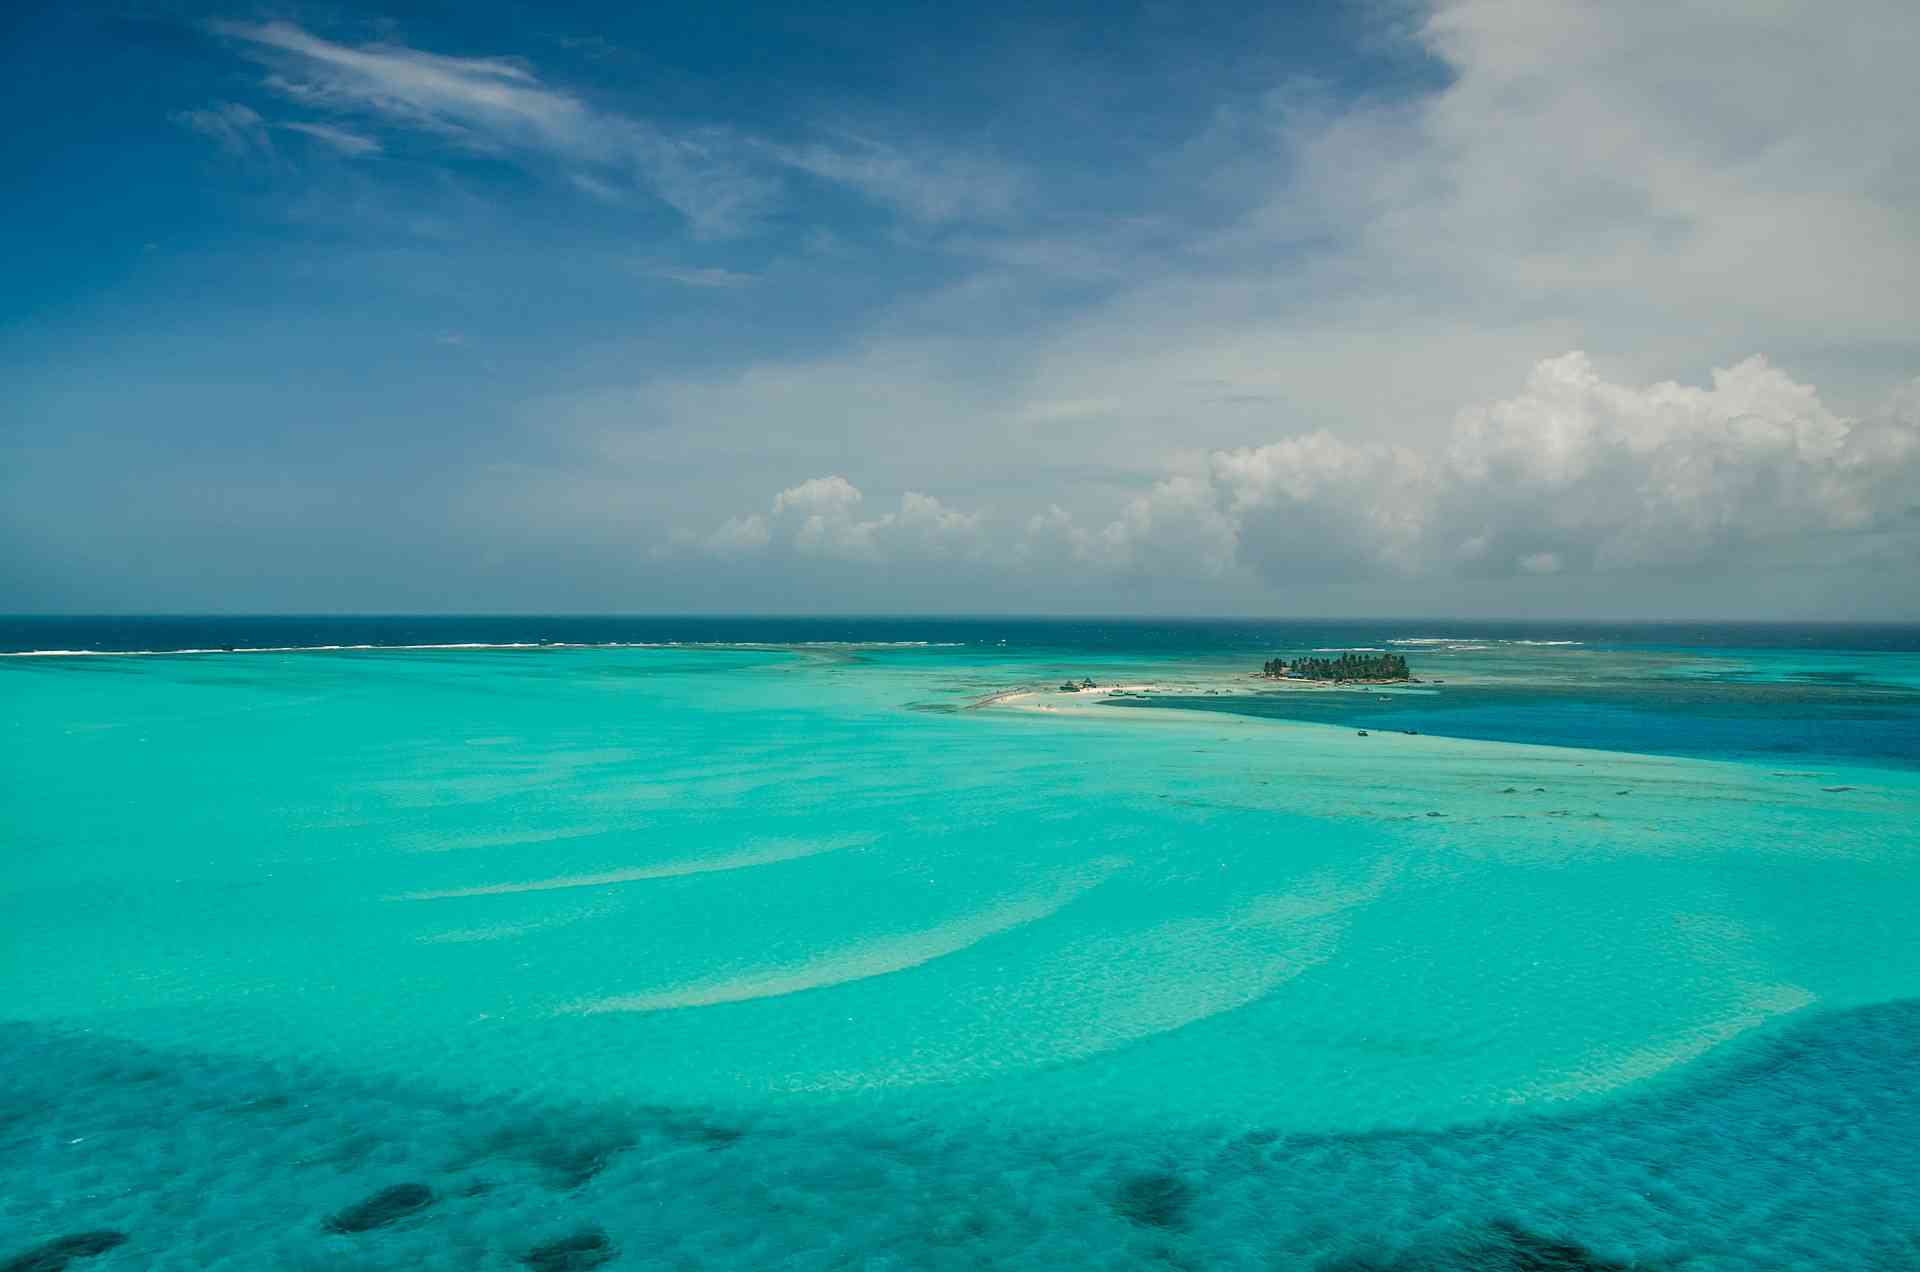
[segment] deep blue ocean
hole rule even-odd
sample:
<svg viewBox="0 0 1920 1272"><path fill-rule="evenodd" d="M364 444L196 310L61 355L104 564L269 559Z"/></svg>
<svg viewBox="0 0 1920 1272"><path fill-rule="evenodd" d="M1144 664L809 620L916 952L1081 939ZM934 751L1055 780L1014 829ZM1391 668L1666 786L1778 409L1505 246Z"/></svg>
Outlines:
<svg viewBox="0 0 1920 1272"><path fill-rule="evenodd" d="M1017 618L161 617L0 620L0 1272L151 1268L734 1268L1913 1269L1920 1254L1920 627L1444 621L1038 620ZM1404 654L1412 683L1329 685L1262 678L1262 661L1346 650Z"/></svg>

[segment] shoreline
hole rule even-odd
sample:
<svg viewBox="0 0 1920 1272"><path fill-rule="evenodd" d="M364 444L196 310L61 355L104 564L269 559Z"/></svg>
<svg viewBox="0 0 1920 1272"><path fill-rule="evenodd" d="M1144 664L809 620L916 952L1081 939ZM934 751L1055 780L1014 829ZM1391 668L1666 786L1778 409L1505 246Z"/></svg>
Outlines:
<svg viewBox="0 0 1920 1272"><path fill-rule="evenodd" d="M1267 677L1257 672L1183 680L1155 680L1067 690L1034 686L1017 687L992 693L971 703L967 710L1000 709L1051 714L1084 714L1112 697L1200 696L1253 697L1276 693L1351 692L1409 685L1408 681L1335 681ZM1263 682L1261 688L1250 688L1245 682L1249 679Z"/></svg>

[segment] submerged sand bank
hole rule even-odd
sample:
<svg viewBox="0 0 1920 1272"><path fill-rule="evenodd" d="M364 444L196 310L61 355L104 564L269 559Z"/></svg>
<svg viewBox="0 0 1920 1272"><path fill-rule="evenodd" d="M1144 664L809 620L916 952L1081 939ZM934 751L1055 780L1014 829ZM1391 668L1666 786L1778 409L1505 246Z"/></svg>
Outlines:
<svg viewBox="0 0 1920 1272"><path fill-rule="evenodd" d="M970 704L971 709L1000 708L1035 712L1075 714L1093 710L1105 701L1117 697L1176 696L1259 696L1282 693L1373 692L1390 688L1404 692L1407 682L1344 682L1266 677L1256 672L1185 676L1072 689L1028 685L993 693Z"/></svg>

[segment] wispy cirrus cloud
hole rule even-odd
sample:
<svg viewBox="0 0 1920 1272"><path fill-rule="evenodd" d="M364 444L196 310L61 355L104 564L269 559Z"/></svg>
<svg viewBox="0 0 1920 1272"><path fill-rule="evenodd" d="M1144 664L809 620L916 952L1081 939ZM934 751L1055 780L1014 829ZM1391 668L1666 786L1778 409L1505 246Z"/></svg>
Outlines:
<svg viewBox="0 0 1920 1272"><path fill-rule="evenodd" d="M955 149L902 146L856 130L836 129L826 141L792 146L768 146L767 153L781 165L821 179L845 185L914 219L929 223L976 220L997 221L1014 212L1024 194L1024 183L1017 169L991 156Z"/></svg>
<svg viewBox="0 0 1920 1272"><path fill-rule="evenodd" d="M357 157L382 153L383 147L378 140L327 124L308 121L286 121L274 126L302 134L322 143L349 157Z"/></svg>
<svg viewBox="0 0 1920 1272"><path fill-rule="evenodd" d="M516 59L451 57L397 44L350 45L322 38L292 23L216 21L208 28L270 67L266 88L311 110L323 110L376 127L416 133L471 152L499 154L564 164L568 183L604 202L617 203L642 192L675 208L700 238L728 238L751 231L778 201L784 179L799 173L823 181L917 221L931 223L1002 218L1016 208L1023 186L1016 168L992 156L925 143L889 141L853 128L823 129L815 140L780 144L721 125L672 126L594 106L575 93L547 82ZM353 154L374 153L379 140L333 123L284 124ZM244 128L263 128L257 113L249 121L217 115L191 123L235 148L245 142Z"/></svg>
<svg viewBox="0 0 1920 1272"><path fill-rule="evenodd" d="M251 23L217 21L209 24L210 31L252 47L257 55L284 54L283 75L273 86L306 101L360 107L407 125L431 118L453 132L476 126L489 135L523 142L537 140L578 149L597 149L591 112L573 96L544 88L528 69L501 59L447 57L399 46L352 47L322 39L286 21Z"/></svg>
<svg viewBox="0 0 1920 1272"><path fill-rule="evenodd" d="M170 118L177 124L210 139L230 154L243 158L270 157L274 152L265 121L257 112L243 103L222 102L199 108L175 112Z"/></svg>
<svg viewBox="0 0 1920 1272"><path fill-rule="evenodd" d="M623 190L592 174L580 172L569 173L569 180L576 188L602 202L610 204L622 204L629 201L629 191Z"/></svg>
<svg viewBox="0 0 1920 1272"><path fill-rule="evenodd" d="M734 289L750 285L757 279L753 274L712 267L656 266L644 271L648 277L685 286L704 289Z"/></svg>
<svg viewBox="0 0 1920 1272"><path fill-rule="evenodd" d="M723 238L741 233L751 226L775 194L775 183L739 158L740 145L722 128L670 132L643 120L595 109L573 93L545 84L528 67L503 58L454 58L399 45L353 46L326 40L288 22L246 23L221 21L209 25L215 34L234 41L273 68L269 88L308 107L323 107L387 127L426 134L472 150L536 157L597 169L572 176L574 183L607 196L626 188L643 189L680 212L699 237Z"/></svg>

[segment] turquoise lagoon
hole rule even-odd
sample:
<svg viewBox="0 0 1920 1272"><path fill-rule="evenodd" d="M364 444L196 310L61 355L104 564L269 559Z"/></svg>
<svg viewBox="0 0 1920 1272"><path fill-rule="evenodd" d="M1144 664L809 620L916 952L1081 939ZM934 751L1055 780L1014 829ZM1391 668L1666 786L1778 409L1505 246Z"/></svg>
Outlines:
<svg viewBox="0 0 1920 1272"><path fill-rule="evenodd" d="M1910 629L845 620L6 620L0 662L0 1268L1871 1268L1920 1266L1920 632ZM1421 685L1301 690L1248 677L1265 657L1356 646L1406 652ZM1066 676L1139 690L1061 694Z"/></svg>

